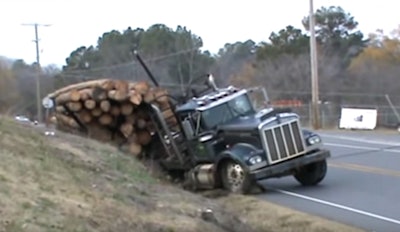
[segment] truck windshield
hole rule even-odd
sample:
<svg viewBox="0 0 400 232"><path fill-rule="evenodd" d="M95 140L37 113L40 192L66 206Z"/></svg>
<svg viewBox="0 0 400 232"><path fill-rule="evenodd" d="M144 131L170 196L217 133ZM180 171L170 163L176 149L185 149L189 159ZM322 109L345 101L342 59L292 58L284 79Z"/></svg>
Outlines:
<svg viewBox="0 0 400 232"><path fill-rule="evenodd" d="M202 112L202 119L205 127L208 129L214 128L218 125L226 123L234 119L248 115L254 113L254 109L246 93L242 95L237 97L229 101L214 107L206 110Z"/></svg>

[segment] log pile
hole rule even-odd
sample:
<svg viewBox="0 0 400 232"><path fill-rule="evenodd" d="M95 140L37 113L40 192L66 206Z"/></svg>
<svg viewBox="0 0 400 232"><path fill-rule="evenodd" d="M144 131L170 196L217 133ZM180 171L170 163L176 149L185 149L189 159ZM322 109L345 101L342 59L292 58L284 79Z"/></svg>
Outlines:
<svg viewBox="0 0 400 232"><path fill-rule="evenodd" d="M129 152L134 155L139 155L142 151L143 147L149 144L152 138L151 134L155 129L150 119L148 107L148 103L157 104L163 110L166 117L172 113L169 105L166 91L160 88L153 88L146 82L131 82L119 80L103 79L74 84L60 89L47 96L55 101L55 119L57 127L62 130L70 132L84 130L87 136L94 139L116 145L128 147Z"/></svg>

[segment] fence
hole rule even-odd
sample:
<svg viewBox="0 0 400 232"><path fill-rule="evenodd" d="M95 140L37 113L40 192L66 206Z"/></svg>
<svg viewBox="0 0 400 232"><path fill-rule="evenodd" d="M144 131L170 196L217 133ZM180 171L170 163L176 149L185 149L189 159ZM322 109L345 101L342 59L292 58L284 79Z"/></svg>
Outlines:
<svg viewBox="0 0 400 232"><path fill-rule="evenodd" d="M352 94L333 94L329 97L325 96L324 99L335 99L332 101L326 100L321 102L319 105L319 114L320 124L322 128L330 129L333 128L338 128L341 115L341 109L345 107L368 109L377 109L377 127L384 128L396 128L400 123L397 114L400 110L400 103L399 96L394 95L392 96L381 94L382 95ZM289 105L292 111L300 115L302 126L311 127L312 123L312 106L308 100L305 104L298 105ZM283 107L281 105L275 107ZM293 98L297 99L299 98L295 97Z"/></svg>

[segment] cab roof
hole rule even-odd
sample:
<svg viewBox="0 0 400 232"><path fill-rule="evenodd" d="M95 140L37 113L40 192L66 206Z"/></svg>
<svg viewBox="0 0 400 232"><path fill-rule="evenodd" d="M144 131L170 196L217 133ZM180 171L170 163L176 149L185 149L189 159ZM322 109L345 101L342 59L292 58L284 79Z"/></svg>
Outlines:
<svg viewBox="0 0 400 232"><path fill-rule="evenodd" d="M240 90L232 86L230 86L230 87L218 90L213 92L197 98L193 98L184 104L179 106L176 108L176 112L180 113L184 112L199 111L203 111L221 104L229 101L237 97L246 93L248 91L244 89Z"/></svg>

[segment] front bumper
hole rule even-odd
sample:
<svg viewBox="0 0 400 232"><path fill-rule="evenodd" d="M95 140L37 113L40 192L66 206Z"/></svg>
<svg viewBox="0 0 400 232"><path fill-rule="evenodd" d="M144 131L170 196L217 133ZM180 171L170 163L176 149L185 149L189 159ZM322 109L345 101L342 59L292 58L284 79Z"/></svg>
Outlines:
<svg viewBox="0 0 400 232"><path fill-rule="evenodd" d="M298 157L270 166L269 166L249 172L251 177L256 180L260 180L275 177L280 177L288 175L292 173L296 169L302 166L319 161L325 160L331 156L329 150L318 150L313 153Z"/></svg>

